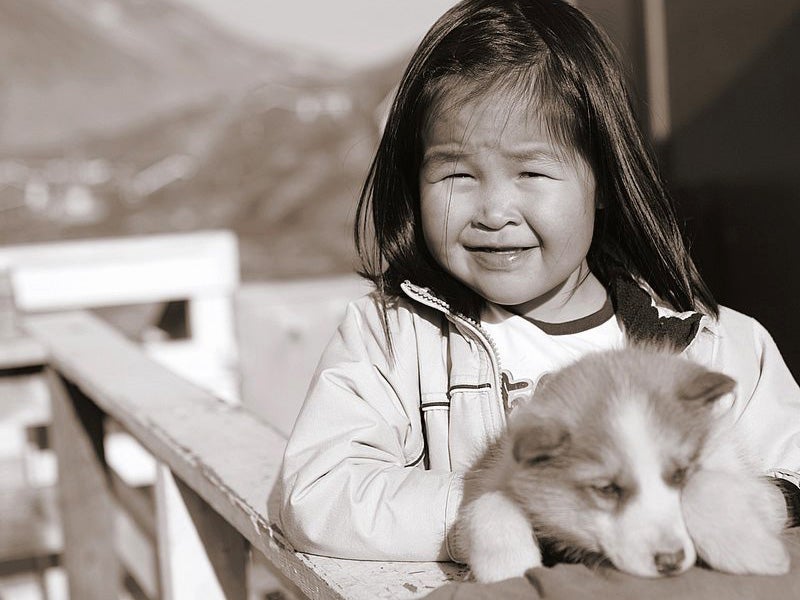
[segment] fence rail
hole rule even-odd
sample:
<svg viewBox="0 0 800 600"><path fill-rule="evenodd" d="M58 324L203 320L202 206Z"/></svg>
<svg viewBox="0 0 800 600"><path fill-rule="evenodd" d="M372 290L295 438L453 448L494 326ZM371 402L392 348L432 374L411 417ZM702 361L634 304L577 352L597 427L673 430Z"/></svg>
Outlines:
<svg viewBox="0 0 800 600"><path fill-rule="evenodd" d="M152 360L139 347L99 319L83 311L25 316L23 328L46 349L48 358L47 374L53 406L53 442L61 475L59 492L65 538L64 559L73 598L106 600L116 596L122 573L113 533L115 507L127 503L105 460L103 437L112 421L130 434L164 466L158 481L173 477L224 597L239 600L247 598L245 571L249 547L263 554L281 577L310 598L340 599L414 598L464 574L459 567L446 563L408 563L341 560L292 552L275 525L273 502L270 498L286 440L281 432L243 408L221 401ZM162 505L171 497L155 490L156 580L145 586L155 595L165 598L177 597L180 547L170 543L168 515L173 514Z"/></svg>

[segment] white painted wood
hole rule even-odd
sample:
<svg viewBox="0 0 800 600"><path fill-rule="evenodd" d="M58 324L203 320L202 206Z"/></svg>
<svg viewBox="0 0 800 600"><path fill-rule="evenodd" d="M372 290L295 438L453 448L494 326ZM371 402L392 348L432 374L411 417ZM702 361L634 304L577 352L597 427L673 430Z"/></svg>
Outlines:
<svg viewBox="0 0 800 600"><path fill-rule="evenodd" d="M117 504L114 513L114 539L115 549L121 563L149 598L160 598L157 554L151 541L142 529L121 505Z"/></svg>
<svg viewBox="0 0 800 600"><path fill-rule="evenodd" d="M321 355L342 319L348 302L369 292L371 288L364 279L353 275L332 278L287 282L268 282L244 285L236 295L236 313L240 354L242 401L247 408L264 418L286 435L290 433Z"/></svg>
<svg viewBox="0 0 800 600"><path fill-rule="evenodd" d="M283 538L267 505L281 460L286 438L281 433L241 407L225 404L151 360L138 348L104 323L85 313L30 316L24 319L25 328L47 348L54 367L77 385L161 461L307 595L313 598L343 598L372 600L382 598L415 598L448 581L464 576L463 568L447 563L392 563L340 560L292 552Z"/></svg>
<svg viewBox="0 0 800 600"><path fill-rule="evenodd" d="M162 596L163 600L193 600L200 598L211 600L246 600L246 586L247 542L238 533L191 490L176 480L166 466L159 464L156 488L156 511L158 527L158 552L160 565Z"/></svg>
<svg viewBox="0 0 800 600"><path fill-rule="evenodd" d="M233 298L240 281L237 237L231 231L218 230L170 234L69 241L0 247L0 284L9 282L16 311L22 313L91 308L187 299L190 339L185 341L156 341L145 344L149 351L180 373L198 379L199 384L232 402L238 402L240 397ZM44 362L42 350L20 336L0 340L0 368Z"/></svg>
<svg viewBox="0 0 800 600"><path fill-rule="evenodd" d="M11 369L36 366L46 364L47 358L46 353L39 343L25 335L15 335L11 337L0 338L0 369Z"/></svg>
<svg viewBox="0 0 800 600"><path fill-rule="evenodd" d="M9 269L17 310L24 312L33 312L165 301L233 293L239 282L238 249L235 235L227 230L173 234L70 241L0 247L0 268Z"/></svg>

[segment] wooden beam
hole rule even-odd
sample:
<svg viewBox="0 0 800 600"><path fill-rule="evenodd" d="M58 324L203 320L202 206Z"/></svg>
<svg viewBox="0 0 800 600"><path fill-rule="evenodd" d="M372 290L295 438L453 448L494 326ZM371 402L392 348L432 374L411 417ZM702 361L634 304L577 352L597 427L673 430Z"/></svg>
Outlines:
<svg viewBox="0 0 800 600"><path fill-rule="evenodd" d="M160 590L159 567L156 545L130 513L120 503L115 511L115 549L126 578L132 579L147 598L154 600L164 598Z"/></svg>
<svg viewBox="0 0 800 600"><path fill-rule="evenodd" d="M199 597L209 600L247 600L247 580L248 544L242 535L237 531L188 486L179 479L174 478L167 468L160 464L156 486L157 516L159 524L159 559L161 567L163 600L193 600Z"/></svg>
<svg viewBox="0 0 800 600"><path fill-rule="evenodd" d="M238 247L235 235L228 231L204 231L188 233L82 240L1 247L0 252L0 266L8 265L16 307L19 312L33 312L164 301L209 295L232 295L239 282Z"/></svg>
<svg viewBox="0 0 800 600"><path fill-rule="evenodd" d="M643 0L643 6L647 93L649 109L650 130L655 144L663 144L669 140L671 133L671 124L668 57L667 29L665 0Z"/></svg>
<svg viewBox="0 0 800 600"><path fill-rule="evenodd" d="M448 563L411 563L339 560L293 552L276 526L275 514L267 505L282 458L286 440L277 430L239 406L231 406L217 399L149 359L141 350L109 326L86 313L29 316L24 319L24 327L47 348L55 369L73 382L105 412L115 419L178 477L306 594L312 598L349 599L414 598L451 580L463 577L465 569Z"/></svg>
<svg viewBox="0 0 800 600"><path fill-rule="evenodd" d="M114 549L114 504L104 461L102 441L104 415L100 408L52 369L48 369L47 375L51 394L53 420L52 437L60 474L58 489L64 541L63 560L69 582L70 597L85 600L106 600L117 597L120 583L120 570Z"/></svg>
<svg viewBox="0 0 800 600"><path fill-rule="evenodd" d="M11 371L17 369L29 369L33 367L44 366L47 361L47 356L43 347L35 340L25 335L16 335L9 337L0 337L0 371Z"/></svg>

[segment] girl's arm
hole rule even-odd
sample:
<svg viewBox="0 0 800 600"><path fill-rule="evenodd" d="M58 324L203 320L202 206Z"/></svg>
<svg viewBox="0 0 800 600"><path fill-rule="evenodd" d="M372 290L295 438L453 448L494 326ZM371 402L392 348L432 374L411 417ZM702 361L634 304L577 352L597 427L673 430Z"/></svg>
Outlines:
<svg viewBox="0 0 800 600"><path fill-rule="evenodd" d="M461 501L461 478L450 472L424 470L421 461L424 445L420 417L418 372L412 317L408 310L390 314L396 363L388 358L387 344L372 299L352 304L339 330L324 353L287 447L280 480L282 487L281 526L296 550L345 558L389 560L449 560L445 537Z"/></svg>
<svg viewBox="0 0 800 600"><path fill-rule="evenodd" d="M752 320L752 331L757 369L754 386L749 398L742 398L746 402L739 419L740 428L746 435L756 454L762 461L762 465L769 473L782 479L778 482L786 499L791 525L800 524L800 437L800 388L788 368L777 346L768 331L758 321ZM738 352L748 354L744 347L739 347Z"/></svg>

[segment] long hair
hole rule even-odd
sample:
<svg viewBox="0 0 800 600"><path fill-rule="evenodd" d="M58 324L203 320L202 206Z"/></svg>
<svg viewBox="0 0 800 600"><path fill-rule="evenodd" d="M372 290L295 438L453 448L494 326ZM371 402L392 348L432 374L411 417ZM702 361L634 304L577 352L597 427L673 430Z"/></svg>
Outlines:
<svg viewBox="0 0 800 600"><path fill-rule="evenodd" d="M675 208L658 171L653 155L635 119L623 71L611 42L584 14L561 0L464 0L444 14L430 29L411 58L392 104L381 140L364 184L356 213L355 244L362 263L362 275L372 280L384 298L400 296L400 284L407 279L434 291L458 311L475 317L485 301L446 271L430 255L423 236L420 215L419 174L424 150L423 133L436 108L454 93L460 100L501 88L528 95L529 105L537 110L553 140L579 154L591 166L596 182L596 216L594 234L587 258L591 270L608 289L619 275L642 279L677 310L702 309L717 316L718 307L689 254L677 220Z"/></svg>

